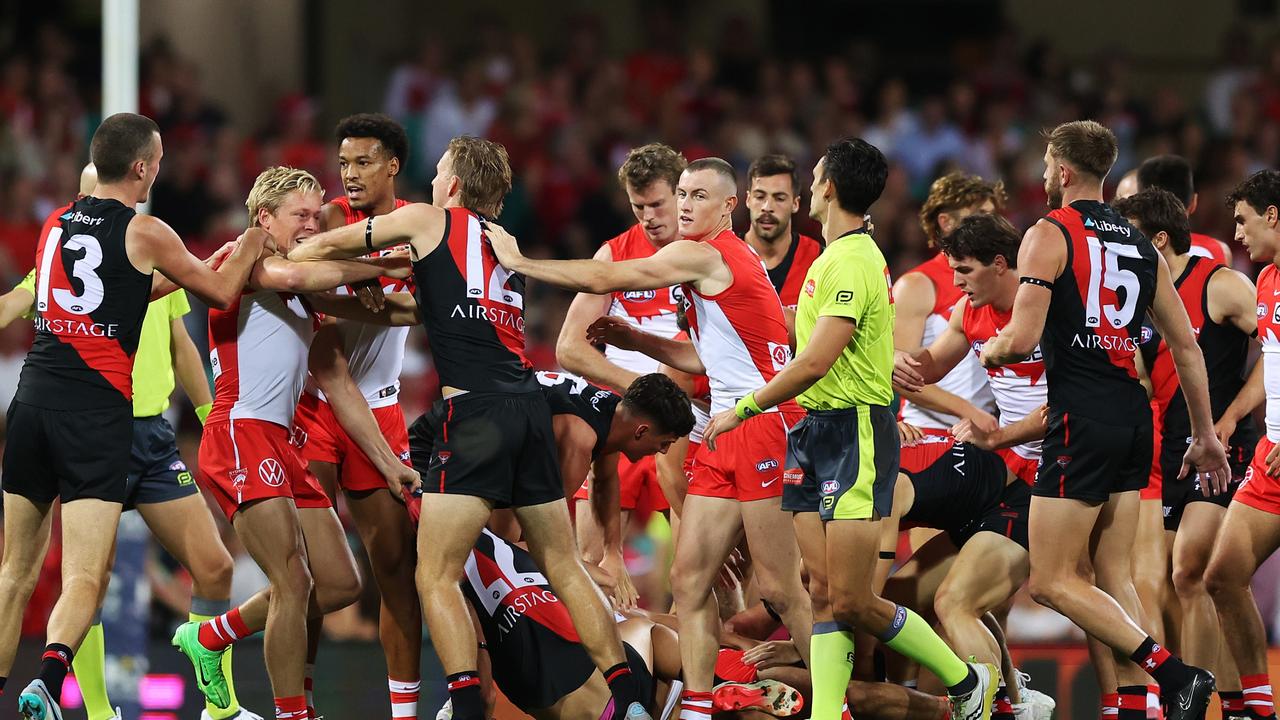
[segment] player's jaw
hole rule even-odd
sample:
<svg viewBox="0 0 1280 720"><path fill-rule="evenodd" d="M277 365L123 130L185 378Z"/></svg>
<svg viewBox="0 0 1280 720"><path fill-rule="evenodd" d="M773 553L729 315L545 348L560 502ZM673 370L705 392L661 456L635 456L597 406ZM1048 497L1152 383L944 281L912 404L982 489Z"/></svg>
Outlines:
<svg viewBox="0 0 1280 720"><path fill-rule="evenodd" d="M770 241L774 240L782 236L787 227L783 225L779 218L770 211L761 211L759 215L752 221L755 231L756 236L763 240Z"/></svg>
<svg viewBox="0 0 1280 720"><path fill-rule="evenodd" d="M1275 262L1278 247L1277 228L1272 227L1265 216L1256 212L1246 201L1241 200L1236 203L1234 217L1236 225L1235 239L1245 247L1252 262Z"/></svg>

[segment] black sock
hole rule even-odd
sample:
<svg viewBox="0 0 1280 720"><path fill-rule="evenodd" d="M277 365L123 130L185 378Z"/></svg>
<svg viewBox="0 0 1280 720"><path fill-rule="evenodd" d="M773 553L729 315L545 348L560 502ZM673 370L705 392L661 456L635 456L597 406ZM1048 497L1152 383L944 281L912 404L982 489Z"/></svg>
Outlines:
<svg viewBox="0 0 1280 720"><path fill-rule="evenodd" d="M1171 655L1168 650L1154 641L1151 637L1147 637L1140 647L1130 655L1130 659L1155 679L1160 686L1162 694L1166 692L1175 691L1191 681L1193 670L1176 657Z"/></svg>
<svg viewBox="0 0 1280 720"><path fill-rule="evenodd" d="M38 678L42 680L52 699L56 702L60 702L63 683L70 669L74 652L66 645L55 643L48 644L42 657L41 667Z"/></svg>
<svg viewBox="0 0 1280 720"><path fill-rule="evenodd" d="M967 676L956 685L948 687L948 695L952 697L961 697L966 695L973 691L977 686L978 682L977 676L972 667L969 667Z"/></svg>
<svg viewBox="0 0 1280 720"><path fill-rule="evenodd" d="M4 687L8 677L0 676L0 696L3 696Z"/></svg>
<svg viewBox="0 0 1280 720"><path fill-rule="evenodd" d="M479 675L476 671L466 671L459 673L451 674L446 677L448 693L451 701L455 720L484 720L485 716L484 702L481 691Z"/></svg>
<svg viewBox="0 0 1280 720"><path fill-rule="evenodd" d="M614 700L614 718L623 718L632 702L641 702L636 681L627 663L623 662L611 667L603 673Z"/></svg>
<svg viewBox="0 0 1280 720"><path fill-rule="evenodd" d="M1147 688L1143 686L1120 686L1117 691L1119 698L1119 705L1118 720L1146 720L1147 700Z"/></svg>

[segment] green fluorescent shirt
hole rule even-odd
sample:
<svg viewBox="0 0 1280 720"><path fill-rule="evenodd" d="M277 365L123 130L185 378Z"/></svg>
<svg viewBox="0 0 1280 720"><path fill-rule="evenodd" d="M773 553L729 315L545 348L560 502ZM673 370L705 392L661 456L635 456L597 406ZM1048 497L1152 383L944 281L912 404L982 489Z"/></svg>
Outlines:
<svg viewBox="0 0 1280 720"><path fill-rule="evenodd" d="M889 406L894 398L891 382L894 359L893 331L895 314L886 260L870 235L857 231L834 240L809 268L796 312L795 324L798 354L804 352L820 316L849 318L857 324L854 335L826 375L797 397L797 402L808 410L829 410L871 405Z"/></svg>
<svg viewBox="0 0 1280 720"><path fill-rule="evenodd" d="M35 285L35 269L33 268L15 287L15 289L23 289L30 293L32 297L32 304L30 308L22 314L22 317L28 320L34 320L35 316L34 311L35 305L34 300L36 292Z"/></svg>
<svg viewBox="0 0 1280 720"><path fill-rule="evenodd" d="M168 406L175 384L171 347L172 321L186 315L190 309L185 291L179 290L149 304L142 328L132 374L134 417L149 417L161 414Z"/></svg>

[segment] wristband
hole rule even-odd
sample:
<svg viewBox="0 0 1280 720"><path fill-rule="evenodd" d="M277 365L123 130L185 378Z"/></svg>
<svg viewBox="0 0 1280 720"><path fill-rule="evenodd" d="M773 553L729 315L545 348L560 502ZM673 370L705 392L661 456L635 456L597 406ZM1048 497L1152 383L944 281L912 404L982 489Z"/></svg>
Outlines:
<svg viewBox="0 0 1280 720"><path fill-rule="evenodd" d="M202 425L205 424L207 418L212 408L212 403L208 403L195 407L195 413Z"/></svg>
<svg viewBox="0 0 1280 720"><path fill-rule="evenodd" d="M371 254L374 250L372 239L373 225L374 216L370 216L367 220L365 230L365 239L366 247Z"/></svg>
<svg viewBox="0 0 1280 720"><path fill-rule="evenodd" d="M750 392L738 401L735 408L735 413L738 418L744 420L764 412L756 401L754 392Z"/></svg>

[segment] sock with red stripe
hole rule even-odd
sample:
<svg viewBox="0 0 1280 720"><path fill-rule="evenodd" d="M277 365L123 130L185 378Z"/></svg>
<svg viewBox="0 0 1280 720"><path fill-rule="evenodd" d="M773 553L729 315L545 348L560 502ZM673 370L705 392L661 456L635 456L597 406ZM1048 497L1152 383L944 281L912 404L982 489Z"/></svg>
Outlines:
<svg viewBox="0 0 1280 720"><path fill-rule="evenodd" d="M847 703L842 705L841 714L841 720L853 720L853 717ZM943 714L942 718L949 718L950 714L949 710Z"/></svg>
<svg viewBox="0 0 1280 720"><path fill-rule="evenodd" d="M1146 720L1146 686L1120 686L1118 690L1118 720Z"/></svg>
<svg viewBox="0 0 1280 720"><path fill-rule="evenodd" d="M712 693L684 690L681 694L681 704L682 708L678 720L711 720L713 711L712 706L713 702Z"/></svg>
<svg viewBox="0 0 1280 720"><path fill-rule="evenodd" d="M292 696L294 697L275 698L275 716L276 720L306 720L308 711L307 710L305 696Z"/></svg>
<svg viewBox="0 0 1280 720"><path fill-rule="evenodd" d="M991 720L1013 720L1014 716L1013 704L1006 686L1002 685L998 687L994 700L991 716Z"/></svg>
<svg viewBox="0 0 1280 720"><path fill-rule="evenodd" d="M207 649L215 652L224 650L235 642L251 634L247 626L241 618L239 608L234 608L228 612L200 624L198 632L198 639L201 645Z"/></svg>
<svg viewBox="0 0 1280 720"><path fill-rule="evenodd" d="M485 720L483 699L481 691L479 675L475 670L451 674L446 677L448 693L452 704L454 720Z"/></svg>
<svg viewBox="0 0 1280 720"><path fill-rule="evenodd" d="M307 713L306 717L310 720L315 720L320 717L315 708L313 688L314 688L314 676L315 664L312 662L307 662L304 666L304 696Z"/></svg>
<svg viewBox="0 0 1280 720"><path fill-rule="evenodd" d="M1241 676L1245 710L1255 717L1264 718L1273 718L1275 713L1272 688L1267 674Z"/></svg>
<svg viewBox="0 0 1280 720"><path fill-rule="evenodd" d="M1168 650L1154 641L1150 636L1130 655L1130 659L1155 679L1162 688L1172 691L1177 690L1192 680L1193 671L1178 658L1170 654Z"/></svg>
<svg viewBox="0 0 1280 720"><path fill-rule="evenodd" d="M1158 684L1146 684L1147 716L1148 720L1163 720L1164 716L1164 712L1160 698L1160 688Z"/></svg>
<svg viewBox="0 0 1280 720"><path fill-rule="evenodd" d="M624 661L611 667L604 672L604 676L614 701L614 718L624 718L628 709L632 703L640 702L639 688L628 664Z"/></svg>
<svg viewBox="0 0 1280 720"><path fill-rule="evenodd" d="M1221 704L1221 712L1223 718L1242 715L1245 710L1243 691L1218 691Z"/></svg>
<svg viewBox="0 0 1280 720"><path fill-rule="evenodd" d="M70 669L74 654L68 646L58 643L52 643L46 646L42 659L41 667L38 678L43 681L51 697L56 700L61 697L63 683Z"/></svg>
<svg viewBox="0 0 1280 720"><path fill-rule="evenodd" d="M417 707L420 691L420 681L399 681L388 677L388 683L392 720L417 720Z"/></svg>
<svg viewBox="0 0 1280 720"><path fill-rule="evenodd" d="M1101 702L1101 716L1102 720L1116 720L1119 710L1119 697L1118 693L1107 693L1102 695Z"/></svg>

